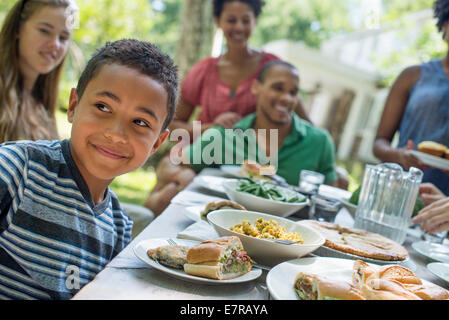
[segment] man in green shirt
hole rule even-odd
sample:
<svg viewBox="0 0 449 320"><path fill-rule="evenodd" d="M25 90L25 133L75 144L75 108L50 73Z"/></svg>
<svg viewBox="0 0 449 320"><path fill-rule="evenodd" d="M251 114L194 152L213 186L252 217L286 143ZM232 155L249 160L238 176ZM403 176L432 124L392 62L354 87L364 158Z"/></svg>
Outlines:
<svg viewBox="0 0 449 320"><path fill-rule="evenodd" d="M262 69L252 88L257 103L256 112L247 116L235 125L234 129L226 129L217 126L207 130L186 149L185 159L197 173L206 167L217 166L225 164L242 164L246 158L262 164L270 164L277 168L277 174L285 179L290 185L298 185L301 170L309 170L321 173L325 176L325 183L335 185L338 178L335 168L334 145L330 136L326 131L315 127L298 117L294 112L298 102L299 78L297 69L290 64L279 60L268 62Z"/></svg>

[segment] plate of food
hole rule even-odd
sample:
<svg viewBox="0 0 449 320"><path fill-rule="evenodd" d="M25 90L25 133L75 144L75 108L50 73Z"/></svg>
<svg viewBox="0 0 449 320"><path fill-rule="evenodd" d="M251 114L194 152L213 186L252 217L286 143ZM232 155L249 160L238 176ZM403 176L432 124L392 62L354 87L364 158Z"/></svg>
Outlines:
<svg viewBox="0 0 449 320"><path fill-rule="evenodd" d="M300 210L309 204L309 199L304 195L298 192L277 185L266 181L256 180L249 178L243 179L231 179L223 184L227 195L231 200L240 204L249 210L263 212L282 217L286 217Z"/></svg>
<svg viewBox="0 0 449 320"><path fill-rule="evenodd" d="M414 249L419 253L424 256L437 261L445 263L449 263L449 247L445 245L436 243L432 243L427 241L420 241L412 243L412 248Z"/></svg>
<svg viewBox="0 0 449 320"><path fill-rule="evenodd" d="M209 213L207 217L208 220L220 236L236 236L240 238L243 244L245 249L254 260L263 265L272 266L278 263L306 255L312 252L322 245L325 240L320 233L310 227L298 224L293 221L283 218L259 212L236 210L220 210ZM286 244L275 241L280 240L295 242L295 244Z"/></svg>
<svg viewBox="0 0 449 320"><path fill-rule="evenodd" d="M267 286L272 297L276 300L441 300L449 298L449 293L444 289L420 278L412 271L402 266L396 265L389 265L381 266L364 262L360 260L353 260L323 257L310 257L290 260L277 265L269 271L266 280Z"/></svg>
<svg viewBox="0 0 449 320"><path fill-rule="evenodd" d="M440 169L449 170L449 151L448 147L440 143L432 141L422 141L417 146L417 150L410 150L411 154L417 158L422 162L427 165Z"/></svg>
<svg viewBox="0 0 449 320"><path fill-rule="evenodd" d="M232 201L225 200L221 201L214 201L210 202L204 206L205 205L191 206L184 208L184 214L189 218L194 221L199 221L203 220L207 221L207 215L211 212L218 210L231 209L242 210L246 210L246 208L239 204Z"/></svg>
<svg viewBox="0 0 449 320"><path fill-rule="evenodd" d="M222 237L213 240L201 242L197 241L180 239L149 239L139 242L133 249L135 254L139 259L158 270L178 279L196 283L202 283L212 285L217 285L239 283L251 281L257 279L262 274L262 270L257 268L252 267L253 262L249 256L245 252L242 244L238 237Z"/></svg>
<svg viewBox="0 0 449 320"><path fill-rule="evenodd" d="M412 269L417 268L409 259L408 251L400 244L379 234L370 232L363 230L341 226L339 224L326 222L320 222L313 220L303 220L296 223L308 225L322 234L326 241L314 254L321 256L351 259L357 259L378 264L403 264Z"/></svg>

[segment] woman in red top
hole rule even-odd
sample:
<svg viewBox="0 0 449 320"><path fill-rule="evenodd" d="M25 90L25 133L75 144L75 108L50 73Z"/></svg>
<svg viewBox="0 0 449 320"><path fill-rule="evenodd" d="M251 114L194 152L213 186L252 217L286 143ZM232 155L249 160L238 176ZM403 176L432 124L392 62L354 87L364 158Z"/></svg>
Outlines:
<svg viewBox="0 0 449 320"><path fill-rule="evenodd" d="M201 121L201 132L211 127L217 125L227 128L231 128L243 117L255 111L256 102L250 88L260 68L267 62L279 58L271 54L250 47L248 41L255 27L257 18L260 14L264 3L262 0L213 0L215 23L222 29L226 42L227 52L217 58L209 57L197 63L190 71L183 82L176 114L171 129L182 128L188 130L193 138L193 127L188 122L196 106L201 106L201 111L197 120ZM309 121L298 97L298 103L297 114Z"/></svg>

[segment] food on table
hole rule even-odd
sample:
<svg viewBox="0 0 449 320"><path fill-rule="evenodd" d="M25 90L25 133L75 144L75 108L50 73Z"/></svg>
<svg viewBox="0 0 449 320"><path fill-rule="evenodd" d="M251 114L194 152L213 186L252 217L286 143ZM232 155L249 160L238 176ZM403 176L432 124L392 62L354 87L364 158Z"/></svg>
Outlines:
<svg viewBox="0 0 449 320"><path fill-rule="evenodd" d="M187 274L214 279L221 280L236 278L249 272L252 268L253 261L244 250L243 246L239 238L235 236L229 236L203 242L190 248L187 254L187 262L184 266L184 270Z"/></svg>
<svg viewBox="0 0 449 320"><path fill-rule="evenodd" d="M306 199L306 197L298 193L278 186L267 181L262 181L264 180L257 181L250 178L244 178L239 181L236 191L249 193L250 194L267 199L272 200L290 203L295 203L304 202Z"/></svg>
<svg viewBox="0 0 449 320"><path fill-rule="evenodd" d="M312 220L304 220L301 222L312 227L321 233L326 240L323 246L345 253L353 254L362 257L388 261L404 261L408 256L408 251L400 244L381 235L363 230L345 227L339 225L334 223L324 222L320 222Z"/></svg>
<svg viewBox="0 0 449 320"><path fill-rule="evenodd" d="M263 165L251 160L246 159L243 163L240 170L239 174L244 177L261 178L265 175L273 175L276 173L276 169L274 166L270 165Z"/></svg>
<svg viewBox="0 0 449 320"><path fill-rule="evenodd" d="M360 290L349 282L333 280L331 280L321 275L308 274L300 272L295 278L294 287L296 293L299 299L304 300L365 300L365 298Z"/></svg>
<svg viewBox="0 0 449 320"><path fill-rule="evenodd" d="M287 233L285 227L280 225L274 220L264 220L261 216L256 220L255 225L252 225L250 221L245 219L240 223L230 227L230 230L236 232L246 235L261 239L276 239L292 241L300 241L302 244L304 241L300 233L295 232Z"/></svg>
<svg viewBox="0 0 449 320"><path fill-rule="evenodd" d="M414 272L403 266L397 265L390 265L380 266L370 265L360 260L356 260L353 265L352 278L353 284L361 290L367 299L374 300L445 300L449 299L449 293L439 286L432 284L424 284L422 281Z"/></svg>
<svg viewBox="0 0 449 320"><path fill-rule="evenodd" d="M185 263L187 263L187 253L190 247L179 245L166 245L151 249L147 251L148 256L152 259L156 261L165 266L178 269L183 269Z"/></svg>
<svg viewBox="0 0 449 320"><path fill-rule="evenodd" d="M436 142L430 141L424 141L420 143L417 146L418 151L421 152L439 157L445 157L445 154L448 148L444 145Z"/></svg>
<svg viewBox="0 0 449 320"><path fill-rule="evenodd" d="M236 202L224 200L225 201L216 201L208 203L204 209L200 213L201 219L206 220L207 220L207 216L210 212L218 210L227 209L247 210L246 209L246 208Z"/></svg>
<svg viewBox="0 0 449 320"><path fill-rule="evenodd" d="M294 285L294 289L299 299L304 300L445 300L449 299L449 293L444 289L436 285L428 283L424 284L420 278L413 272L407 268L397 265L387 265L381 266L368 264L360 260L355 260L353 265L352 276L352 283L340 280L332 280L321 274L299 272L295 278Z"/></svg>

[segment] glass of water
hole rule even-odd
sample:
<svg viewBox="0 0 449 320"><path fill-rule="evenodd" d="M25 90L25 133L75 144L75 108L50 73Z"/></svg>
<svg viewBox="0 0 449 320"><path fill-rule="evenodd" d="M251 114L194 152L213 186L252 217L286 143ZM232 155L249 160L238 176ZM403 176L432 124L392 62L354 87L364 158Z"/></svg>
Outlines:
<svg viewBox="0 0 449 320"><path fill-rule="evenodd" d="M323 174L316 172L308 170L302 170L300 173L299 186L300 190L301 190L306 193L312 194L313 193L317 193L320 185L324 183L325 177Z"/></svg>

